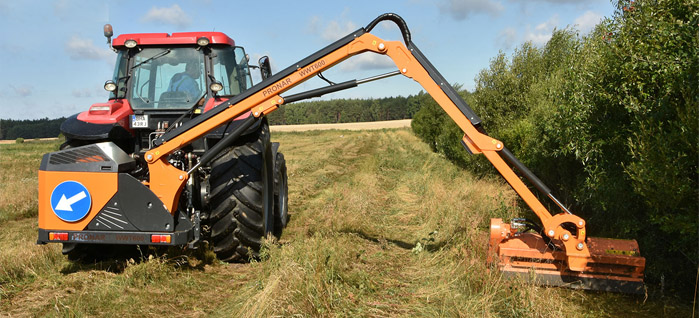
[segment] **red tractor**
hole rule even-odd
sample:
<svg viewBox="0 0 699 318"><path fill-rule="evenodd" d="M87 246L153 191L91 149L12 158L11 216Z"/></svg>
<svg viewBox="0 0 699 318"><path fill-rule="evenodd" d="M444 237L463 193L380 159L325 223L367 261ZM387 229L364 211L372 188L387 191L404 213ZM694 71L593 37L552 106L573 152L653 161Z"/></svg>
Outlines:
<svg viewBox="0 0 699 318"><path fill-rule="evenodd" d="M166 162L180 169L192 168L206 152L215 147L222 148L208 163L194 168L172 212L157 198L144 198L146 205L134 204L136 197L152 193L142 190L152 181L144 158L146 152L155 147L153 142L166 133L209 111L221 103L252 87L250 67L260 67L263 79L272 74L267 57L260 59L260 66L250 66L243 48L235 45L234 40L220 32L158 33L123 34L111 40L112 28L106 24L104 33L117 55L113 79L107 81L103 87L110 93L108 102L92 105L88 110L70 117L60 127L67 140L60 148L65 151L63 161L56 157L42 164L69 170L71 160L92 161L95 174L118 171L118 192L105 194L80 188L79 183L53 189L52 212L42 214L40 227L44 229L58 228L83 231L70 242L64 242L63 252L77 258L87 255L97 256L96 244L191 244L204 240L208 241L219 258L226 261L243 261L256 256L261 244L261 238L270 235L279 237L288 220L286 164L278 143L271 143L268 123L264 118L247 127L240 126L251 112L229 121L168 156ZM105 204L99 211L88 211L87 201L93 204ZM111 156L118 160L115 167L103 164L104 159ZM235 140L225 139L232 134L239 135ZM84 159L84 153L90 153L91 159ZM130 232L146 233L142 235L126 234ZM165 237L161 232L174 233Z"/></svg>

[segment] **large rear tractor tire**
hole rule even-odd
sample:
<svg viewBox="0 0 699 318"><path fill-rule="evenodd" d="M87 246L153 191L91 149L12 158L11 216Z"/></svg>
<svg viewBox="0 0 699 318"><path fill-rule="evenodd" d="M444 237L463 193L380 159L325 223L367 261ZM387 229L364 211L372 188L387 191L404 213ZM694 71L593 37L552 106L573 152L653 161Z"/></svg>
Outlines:
<svg viewBox="0 0 699 318"><path fill-rule="evenodd" d="M243 262L258 258L263 238L274 231L274 187L273 162L268 123L264 120L257 132L243 137L211 162L211 172L208 184L210 213L206 218L204 223L210 227L209 239L214 251L219 259L228 262Z"/></svg>

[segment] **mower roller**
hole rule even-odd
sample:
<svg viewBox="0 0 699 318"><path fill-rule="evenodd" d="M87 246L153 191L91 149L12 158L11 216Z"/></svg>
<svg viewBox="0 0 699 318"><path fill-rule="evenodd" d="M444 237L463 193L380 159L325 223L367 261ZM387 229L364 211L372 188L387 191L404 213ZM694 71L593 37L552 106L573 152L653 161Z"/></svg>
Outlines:
<svg viewBox="0 0 699 318"><path fill-rule="evenodd" d="M278 145L270 143L265 116L283 105L354 87L360 84L398 75L413 79L424 88L464 132L462 144L470 154L483 154L534 212L541 222L517 219L508 224L499 219L491 220L488 262L508 276L535 276L538 284L634 293L642 292L644 260L635 241L586 237L586 221L571 213L532 172L527 169L500 141L487 135L478 116L413 43L406 22L399 15L388 13L272 76L268 58L259 59L262 81L256 85L242 85L249 70L244 52L222 33L133 34L119 36L113 44L119 55L114 80L106 83L104 88L112 92L109 103L93 105L89 111L76 116L63 131L72 140L63 150L45 155L39 173L39 243L61 242L66 246L85 244L170 245L195 247L200 240L209 240L220 259L239 260L257 255L263 237L280 235L286 223L286 170ZM398 70L364 79L332 83L320 73L353 56L364 53L386 55L395 63ZM207 84L201 98L180 92L163 91L166 86L161 71L183 67L182 58L201 64L200 71L191 73ZM385 41L369 33L381 21L396 23L404 41ZM331 85L287 96L280 95L316 75ZM552 215L521 179L520 174L560 209L560 213ZM233 63L235 71L219 73L226 63ZM105 36L112 37L111 26L105 26Z"/></svg>

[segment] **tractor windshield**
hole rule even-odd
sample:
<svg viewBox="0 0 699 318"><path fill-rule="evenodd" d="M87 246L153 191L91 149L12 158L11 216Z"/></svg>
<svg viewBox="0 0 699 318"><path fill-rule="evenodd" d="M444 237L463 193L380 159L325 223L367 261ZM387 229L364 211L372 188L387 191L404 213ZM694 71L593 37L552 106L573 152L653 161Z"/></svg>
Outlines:
<svg viewBox="0 0 699 318"><path fill-rule="evenodd" d="M251 78L247 62L247 57L242 47L224 47L213 49L213 71L215 79L223 84L223 90L218 94L225 96L233 96L239 94L252 86Z"/></svg>
<svg viewBox="0 0 699 318"><path fill-rule="evenodd" d="M128 97L133 109L183 109L192 107L206 92L205 86L206 82L204 76L204 56L201 50L196 50L190 47L180 48L145 48L132 57L133 61L132 66Z"/></svg>

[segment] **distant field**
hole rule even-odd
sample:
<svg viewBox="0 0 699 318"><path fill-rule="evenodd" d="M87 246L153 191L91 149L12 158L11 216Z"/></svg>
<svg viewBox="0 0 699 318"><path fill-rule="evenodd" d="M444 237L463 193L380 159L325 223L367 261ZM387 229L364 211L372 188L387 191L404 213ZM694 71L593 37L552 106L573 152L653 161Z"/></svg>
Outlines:
<svg viewBox="0 0 699 318"><path fill-rule="evenodd" d="M41 138L39 139L25 139L25 142L42 141L54 141L59 139L57 138ZM0 144L11 144L16 143L16 140L0 140Z"/></svg>
<svg viewBox="0 0 699 318"><path fill-rule="evenodd" d="M270 126L271 132L307 131L314 130L329 130L333 129L340 130L365 130L399 128L410 127L411 119L406 119L404 120L381 121L369 122L346 123L328 124L291 125L274 125Z"/></svg>
<svg viewBox="0 0 699 318"><path fill-rule="evenodd" d="M321 317L455 317L690 317L691 306L682 306L670 299L644 301L643 297L536 287L522 281L504 281L499 273L489 270L484 262L490 217L510 218L521 213L515 194L500 180L478 179L434 153L407 129L367 131L322 131L273 133L273 139L280 142L288 164L291 221L279 244L268 244L264 253L268 259L250 264L225 264L211 258L211 253L147 251L132 261L120 259L91 264L71 263L61 255L59 245L36 246L37 171L42 153L57 149L59 141L0 145L0 263L0 316L54 316Z"/></svg>
<svg viewBox="0 0 699 318"><path fill-rule="evenodd" d="M271 131L276 132L305 131L318 130L330 130L334 129L339 130L362 130L385 129L410 127L411 119L406 119L404 120L381 121L371 122L345 123L335 124L319 124L297 125L274 125L270 126ZM28 139L24 141L44 141L57 140L57 138L43 138L39 139ZM0 140L0 144L10 144L15 143L15 140Z"/></svg>

